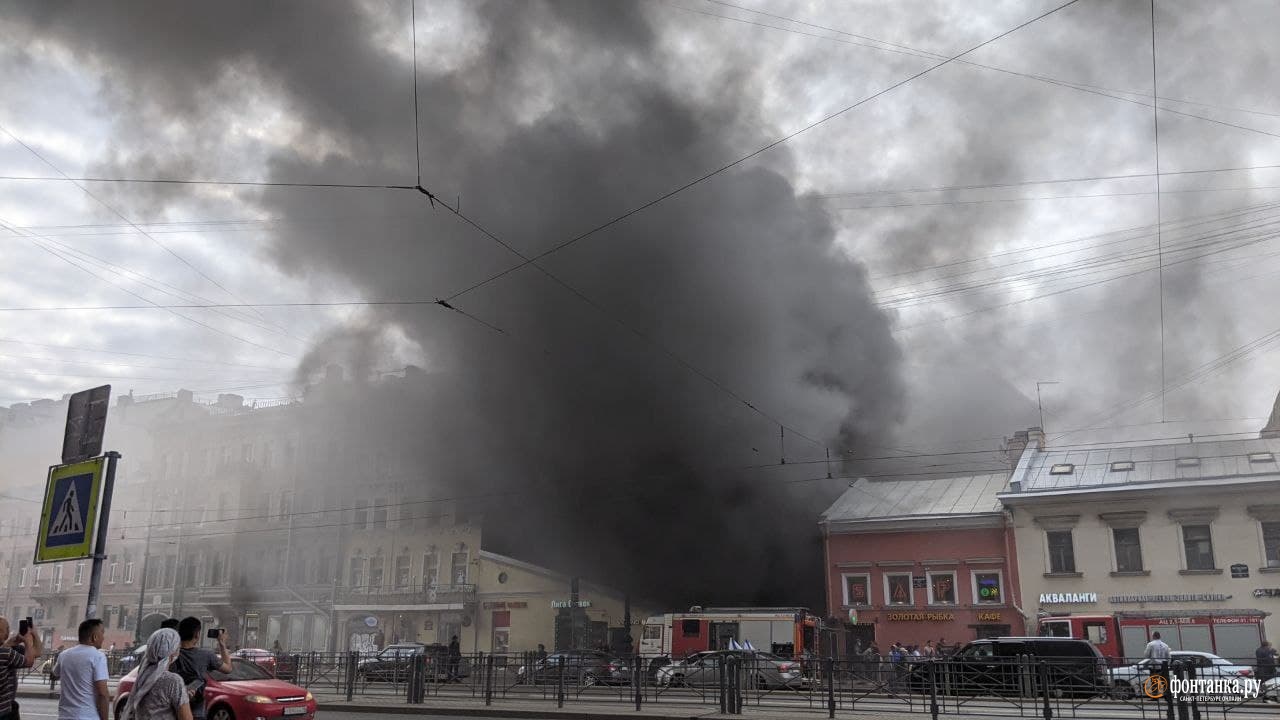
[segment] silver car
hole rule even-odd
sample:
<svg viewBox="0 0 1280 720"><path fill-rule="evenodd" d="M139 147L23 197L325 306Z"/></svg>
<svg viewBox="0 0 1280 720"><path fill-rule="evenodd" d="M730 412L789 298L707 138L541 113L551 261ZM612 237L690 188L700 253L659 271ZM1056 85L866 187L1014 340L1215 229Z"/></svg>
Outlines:
<svg viewBox="0 0 1280 720"><path fill-rule="evenodd" d="M683 660L658 669L655 679L659 686L691 686L695 687L718 686L720 682L720 666L730 656L740 659L745 680L749 686L763 689L786 688L806 688L812 683L804 674L801 663L764 652L734 651L705 651L691 655Z"/></svg>

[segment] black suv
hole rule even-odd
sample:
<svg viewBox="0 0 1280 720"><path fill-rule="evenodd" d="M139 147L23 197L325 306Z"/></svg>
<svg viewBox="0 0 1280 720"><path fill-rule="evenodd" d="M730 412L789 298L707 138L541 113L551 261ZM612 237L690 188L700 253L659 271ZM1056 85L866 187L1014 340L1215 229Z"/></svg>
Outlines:
<svg viewBox="0 0 1280 720"><path fill-rule="evenodd" d="M416 643L402 643L389 646L376 655L359 661L357 673L360 678L367 681L384 681L403 682L409 679L412 664L418 656L425 656L425 680L444 682L450 678L459 679L470 676L470 664L465 657L459 659L457 668L451 668L448 656L448 647L442 644L423 645Z"/></svg>
<svg viewBox="0 0 1280 720"><path fill-rule="evenodd" d="M909 687L927 693L935 683L940 693L1015 695L1040 695L1046 685L1052 695L1089 696L1104 693L1109 685L1106 661L1091 643L1082 639L1040 637L999 637L970 642L950 658L908 663Z"/></svg>

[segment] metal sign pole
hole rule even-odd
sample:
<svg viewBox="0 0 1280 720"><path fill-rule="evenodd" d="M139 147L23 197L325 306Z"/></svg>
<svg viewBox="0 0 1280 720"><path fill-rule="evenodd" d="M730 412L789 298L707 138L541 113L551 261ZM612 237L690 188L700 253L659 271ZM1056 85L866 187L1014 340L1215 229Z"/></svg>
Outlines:
<svg viewBox="0 0 1280 720"><path fill-rule="evenodd" d="M97 526L97 537L95 543L88 598L86 606L86 619L93 619L97 617L103 561L106 557L106 548L108 533L108 523L114 485L117 462L121 456L117 451L106 452L107 464Z"/></svg>

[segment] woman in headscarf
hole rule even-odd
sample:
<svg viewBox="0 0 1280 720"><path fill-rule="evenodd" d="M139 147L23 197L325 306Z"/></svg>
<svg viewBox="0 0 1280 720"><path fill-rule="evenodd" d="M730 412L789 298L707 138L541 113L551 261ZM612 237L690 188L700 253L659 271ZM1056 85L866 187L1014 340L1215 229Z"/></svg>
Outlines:
<svg viewBox="0 0 1280 720"><path fill-rule="evenodd" d="M125 707L118 720L192 720L187 689L179 674L169 671L169 664L179 655L180 641L178 632L168 628L163 628L153 633L148 640L146 653L139 670Z"/></svg>

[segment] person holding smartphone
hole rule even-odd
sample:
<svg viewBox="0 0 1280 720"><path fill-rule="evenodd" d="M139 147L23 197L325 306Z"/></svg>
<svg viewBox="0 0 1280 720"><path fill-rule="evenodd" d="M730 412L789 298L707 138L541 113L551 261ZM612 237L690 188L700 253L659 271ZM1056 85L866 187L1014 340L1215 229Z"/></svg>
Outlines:
<svg viewBox="0 0 1280 720"><path fill-rule="evenodd" d="M230 654L226 644L225 630L217 633L217 652L199 647L201 637L202 623L197 617L187 617L180 621L178 631L181 642L181 650L173 668L182 678L186 685L190 701L190 710L194 720L204 720L206 713L203 691L207 673L214 671L230 673L232 669Z"/></svg>
<svg viewBox="0 0 1280 720"><path fill-rule="evenodd" d="M10 627L9 622L0 616L0 637L9 638L0 649L0 720L19 720L19 706L16 700L18 669L32 667L43 651L41 640L31 624L30 618L20 622L19 632L9 639Z"/></svg>

